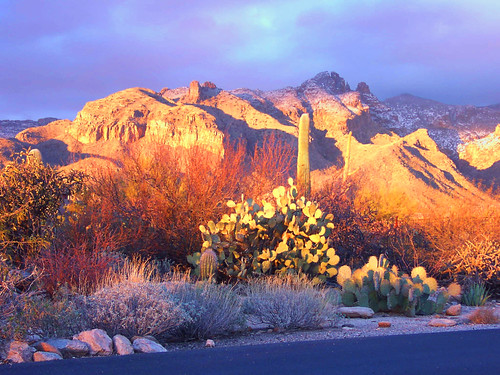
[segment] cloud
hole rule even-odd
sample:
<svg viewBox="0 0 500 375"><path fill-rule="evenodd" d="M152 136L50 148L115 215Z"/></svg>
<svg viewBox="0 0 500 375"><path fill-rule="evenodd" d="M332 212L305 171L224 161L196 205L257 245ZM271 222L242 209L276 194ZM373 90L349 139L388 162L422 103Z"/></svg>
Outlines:
<svg viewBox="0 0 500 375"><path fill-rule="evenodd" d="M0 118L28 116L32 117L64 114L72 118L85 102L128 87L141 86L158 90L164 87L186 86L192 79L213 81L221 87L229 89L239 87L271 89L298 84L322 70L335 70L354 85L361 80L368 82L375 93L383 97L409 92L448 102L485 104L500 100L496 89L500 83L497 68L500 64L500 32L495 15L500 12L498 2L478 1L418 1L414 2L382 1L241 1L209 1L193 0L181 2L144 0L112 1L50 1L27 0L21 1L7 0L0 10L0 103Z"/></svg>

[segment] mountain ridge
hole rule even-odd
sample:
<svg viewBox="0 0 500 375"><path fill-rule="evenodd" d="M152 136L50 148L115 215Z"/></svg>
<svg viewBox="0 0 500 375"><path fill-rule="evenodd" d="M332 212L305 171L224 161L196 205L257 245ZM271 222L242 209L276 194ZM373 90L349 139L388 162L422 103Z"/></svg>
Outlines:
<svg viewBox="0 0 500 375"><path fill-rule="evenodd" d="M41 127L29 128L19 133L12 142L41 149L48 162L85 169L114 162L129 144L149 144L158 142L175 147L189 148L199 145L220 156L224 153L224 138L245 139L249 151L261 142L266 134L275 133L296 149L297 125L301 114L308 113L311 117L311 135L310 148L313 177L318 184L324 183L324 176L343 168L348 149L347 145L352 134L350 157L353 176L364 190L388 191L418 197L416 204L423 210L428 210L437 204L452 204L455 198L463 201L490 200L465 177L459 167L458 140L469 137L470 142L488 134L492 122L500 119L500 113L490 108L482 109L471 106L451 106L431 101L427 109L422 107L424 99L411 96L382 101L372 94L368 85L361 81L353 91L347 82L335 72L322 72L298 86L269 91L255 90L242 88L226 91L209 82L192 81L189 86L173 89L165 88L158 92L143 88L126 89L86 104L73 121L60 120ZM473 121L480 119L482 123L467 127L466 119Z"/></svg>

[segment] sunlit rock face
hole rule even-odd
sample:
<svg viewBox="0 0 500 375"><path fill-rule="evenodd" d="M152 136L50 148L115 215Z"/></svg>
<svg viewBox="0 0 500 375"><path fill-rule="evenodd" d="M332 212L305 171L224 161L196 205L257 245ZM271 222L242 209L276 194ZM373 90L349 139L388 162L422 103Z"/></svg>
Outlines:
<svg viewBox="0 0 500 375"><path fill-rule="evenodd" d="M494 132L486 136L465 144L460 150L460 159L467 161L472 166L480 170L484 170L493 166L495 163L500 162L500 124L498 124Z"/></svg>

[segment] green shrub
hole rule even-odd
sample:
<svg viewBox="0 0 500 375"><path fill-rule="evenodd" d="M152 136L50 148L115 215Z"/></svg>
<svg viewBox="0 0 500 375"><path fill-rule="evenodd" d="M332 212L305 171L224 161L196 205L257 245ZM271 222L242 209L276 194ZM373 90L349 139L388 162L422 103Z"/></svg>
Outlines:
<svg viewBox="0 0 500 375"><path fill-rule="evenodd" d="M0 336L5 339L18 339L22 340L26 335L37 334L44 338L53 337L69 337L89 327L85 305L81 297L62 293L56 295L52 298L48 298L35 292L17 294L11 302L8 311L8 315L4 315L0 318L3 322L0 332Z"/></svg>
<svg viewBox="0 0 500 375"><path fill-rule="evenodd" d="M201 273L199 265L201 254L208 249L214 250L218 256L219 264L218 269L221 274L230 277L244 278L255 275L270 274L296 274L301 272L316 277L316 282L323 281L337 273L336 266L340 259L329 245L327 239L333 226L331 222L332 216L322 212L314 202L306 201L304 197L298 198L297 189L289 178L289 189L282 186L273 190L275 205L262 199L261 206L250 199L236 203L232 201L227 202L228 207L235 209L233 213L224 215L218 223L208 222L208 228L202 225L200 229L204 241L201 252L188 256L188 262L194 266L196 275Z"/></svg>
<svg viewBox="0 0 500 375"><path fill-rule="evenodd" d="M60 210L64 207L65 200L74 193L82 188L82 174L78 172L72 172L65 174L43 163L36 158L29 156L27 152L22 152L11 162L5 166L0 175L0 254L16 265L24 265L26 258L37 254L40 249L48 246L54 238L55 230L64 220Z"/></svg>
<svg viewBox="0 0 500 375"><path fill-rule="evenodd" d="M389 311L405 313L412 316L416 314L428 315L442 312L450 296L450 292L444 288L438 288L437 282L433 277L428 277L424 267L416 267L412 270L411 275L400 273L396 266L390 267L388 262L382 254L378 260L375 256L370 257L369 262L363 267L352 272L348 266L342 266L339 270L337 281L342 287L342 301L344 305L349 306L357 305L371 308L375 311Z"/></svg>
<svg viewBox="0 0 500 375"><path fill-rule="evenodd" d="M120 334L130 337L137 335L141 336L148 335L164 337L187 322L190 318L177 301L173 298L172 293L159 283L146 282L142 283L121 283L110 287L104 288L90 296L88 300L89 315L94 327L103 329L111 335Z"/></svg>
<svg viewBox="0 0 500 375"><path fill-rule="evenodd" d="M328 302L327 289L314 287L313 283L303 276L301 277L289 275L285 277L275 276L254 279L249 282L244 305L244 312L249 315L248 319L257 323L262 323L273 328L288 329L311 329L320 327L325 322L335 318L335 314L328 308L332 307Z"/></svg>
<svg viewBox="0 0 500 375"><path fill-rule="evenodd" d="M480 282L475 282L467 288L462 296L462 304L469 306L483 306L487 302L490 297L490 295L487 290L484 284Z"/></svg>

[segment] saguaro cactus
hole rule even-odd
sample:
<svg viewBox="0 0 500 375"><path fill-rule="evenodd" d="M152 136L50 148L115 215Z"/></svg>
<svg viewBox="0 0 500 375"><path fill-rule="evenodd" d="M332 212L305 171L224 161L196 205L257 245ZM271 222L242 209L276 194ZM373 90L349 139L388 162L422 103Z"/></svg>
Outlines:
<svg viewBox="0 0 500 375"><path fill-rule="evenodd" d="M344 164L343 179L343 183L345 183L349 175L350 160L351 152L351 145L352 135L352 131L350 131L348 137L348 142L346 155L344 159Z"/></svg>
<svg viewBox="0 0 500 375"><path fill-rule="evenodd" d="M308 114L302 114L299 123L298 149L297 166L297 187L300 194L305 196L309 196L311 191L310 175L309 142L309 131L310 123Z"/></svg>

